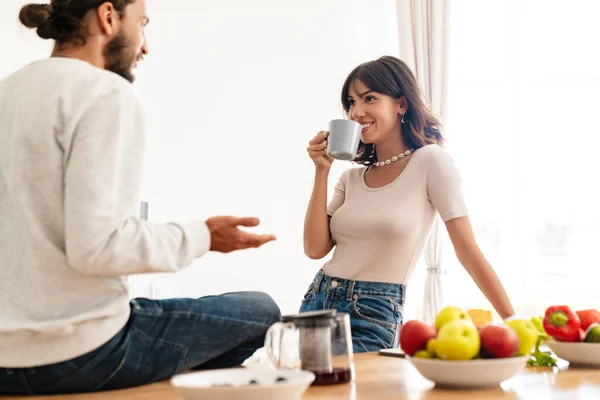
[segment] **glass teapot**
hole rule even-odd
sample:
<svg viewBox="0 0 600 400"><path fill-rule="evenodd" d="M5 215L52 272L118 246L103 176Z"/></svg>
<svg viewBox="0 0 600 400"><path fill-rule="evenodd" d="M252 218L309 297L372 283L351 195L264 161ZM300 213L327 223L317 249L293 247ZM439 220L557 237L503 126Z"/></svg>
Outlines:
<svg viewBox="0 0 600 400"><path fill-rule="evenodd" d="M339 313L334 310L319 310L292 315L282 316L281 321L271 326L267 332L265 340L265 349L271 361L276 368L299 369L309 370L314 373L316 377L313 384L319 385L348 382L354 379L354 370L352 340L349 315L345 313Z"/></svg>

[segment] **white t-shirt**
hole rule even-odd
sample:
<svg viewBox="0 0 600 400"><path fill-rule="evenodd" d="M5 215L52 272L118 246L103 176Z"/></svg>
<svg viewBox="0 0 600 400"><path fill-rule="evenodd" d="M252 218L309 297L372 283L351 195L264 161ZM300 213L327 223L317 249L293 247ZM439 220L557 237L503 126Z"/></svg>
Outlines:
<svg viewBox="0 0 600 400"><path fill-rule="evenodd" d="M379 188L371 188L366 185L364 178L367 167L349 168L341 176L327 210L331 218L330 227L335 249L331 260L324 265L323 270L325 274L345 279L406 284L421 255L437 212L444 221L467 215L467 209L463 199L460 176L450 156L439 145L427 145L415 151L402 173L390 184Z"/></svg>
<svg viewBox="0 0 600 400"><path fill-rule="evenodd" d="M130 313L127 287L121 276L136 273L176 271L209 250L210 235L203 221L180 224L152 224L131 216L139 207L139 192L143 161L145 126L141 108L128 81L113 73L72 58L52 58L34 62L0 81L0 367L32 367L64 361L84 354L107 342L126 324Z"/></svg>

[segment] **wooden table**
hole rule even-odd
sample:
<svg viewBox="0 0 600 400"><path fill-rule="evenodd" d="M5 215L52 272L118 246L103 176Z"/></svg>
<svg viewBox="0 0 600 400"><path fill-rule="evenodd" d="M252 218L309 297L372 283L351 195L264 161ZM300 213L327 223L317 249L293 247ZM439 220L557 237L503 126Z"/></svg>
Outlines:
<svg viewBox="0 0 600 400"><path fill-rule="evenodd" d="M354 384L324 387L310 387L303 399L328 399L332 400L343 399L378 399L437 400L514 399L555 400L600 399L600 369L568 369L568 363L559 364L560 368L534 368L528 367L521 373L502 383L500 387L483 390L456 390L435 388L434 384L421 376L408 360L400 358L380 356L374 353L355 355L356 373L356 380Z"/></svg>
<svg viewBox="0 0 600 400"><path fill-rule="evenodd" d="M401 358L380 356L374 353L355 354L356 378L354 383L309 388L302 399L307 400L347 400L384 400L388 399L425 400L460 400L491 399L514 400L518 399L549 400L571 400L600 399L600 369L587 369L567 368L567 364L563 364L558 368L527 368L521 373L502 383L501 387L485 390L464 391L435 388L433 384L421 376L407 360ZM137 388L110 392L103 392L85 395L53 396L42 396L31 398L39 400L139 400L143 399L162 400L182 400L177 391L167 382L162 382ZM3 400L24 399L21 397L2 397Z"/></svg>

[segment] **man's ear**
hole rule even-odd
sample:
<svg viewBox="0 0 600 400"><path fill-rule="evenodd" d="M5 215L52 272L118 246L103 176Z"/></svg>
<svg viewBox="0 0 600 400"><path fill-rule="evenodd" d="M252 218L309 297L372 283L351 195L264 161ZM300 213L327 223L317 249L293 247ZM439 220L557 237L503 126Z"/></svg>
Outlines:
<svg viewBox="0 0 600 400"><path fill-rule="evenodd" d="M98 25L102 33L108 36L112 36L116 35L120 21L120 17L118 11L114 7L112 3L107 1L99 6L96 11Z"/></svg>

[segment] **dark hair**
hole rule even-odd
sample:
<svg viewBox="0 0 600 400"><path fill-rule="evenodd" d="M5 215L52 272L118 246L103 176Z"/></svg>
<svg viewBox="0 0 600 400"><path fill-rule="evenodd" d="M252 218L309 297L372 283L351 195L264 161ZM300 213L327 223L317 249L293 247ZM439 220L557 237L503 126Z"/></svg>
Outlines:
<svg viewBox="0 0 600 400"><path fill-rule="evenodd" d="M44 39L54 39L59 45L67 43L78 43L82 45L86 43L83 24L83 20L88 12L96 9L101 5L108 2L112 4L119 14L122 17L127 6L137 0L51 0L49 4L30 4L26 5L20 10L19 17L22 24L29 28L36 28L38 36Z"/></svg>
<svg viewBox="0 0 600 400"><path fill-rule="evenodd" d="M402 126L402 135L407 146L417 149L428 144L434 144L443 145L444 140L441 131L442 127L439 118L433 111L430 104L426 99L414 75L406 64L398 58L390 56L384 56L378 59L361 64L352 71L346 79L342 90L341 99L344 109L348 114L350 106L348 97L350 85L358 79L371 90L398 99L405 96L408 106ZM373 144L365 144L361 140L355 161L360 164L370 165L377 161L376 153Z"/></svg>

